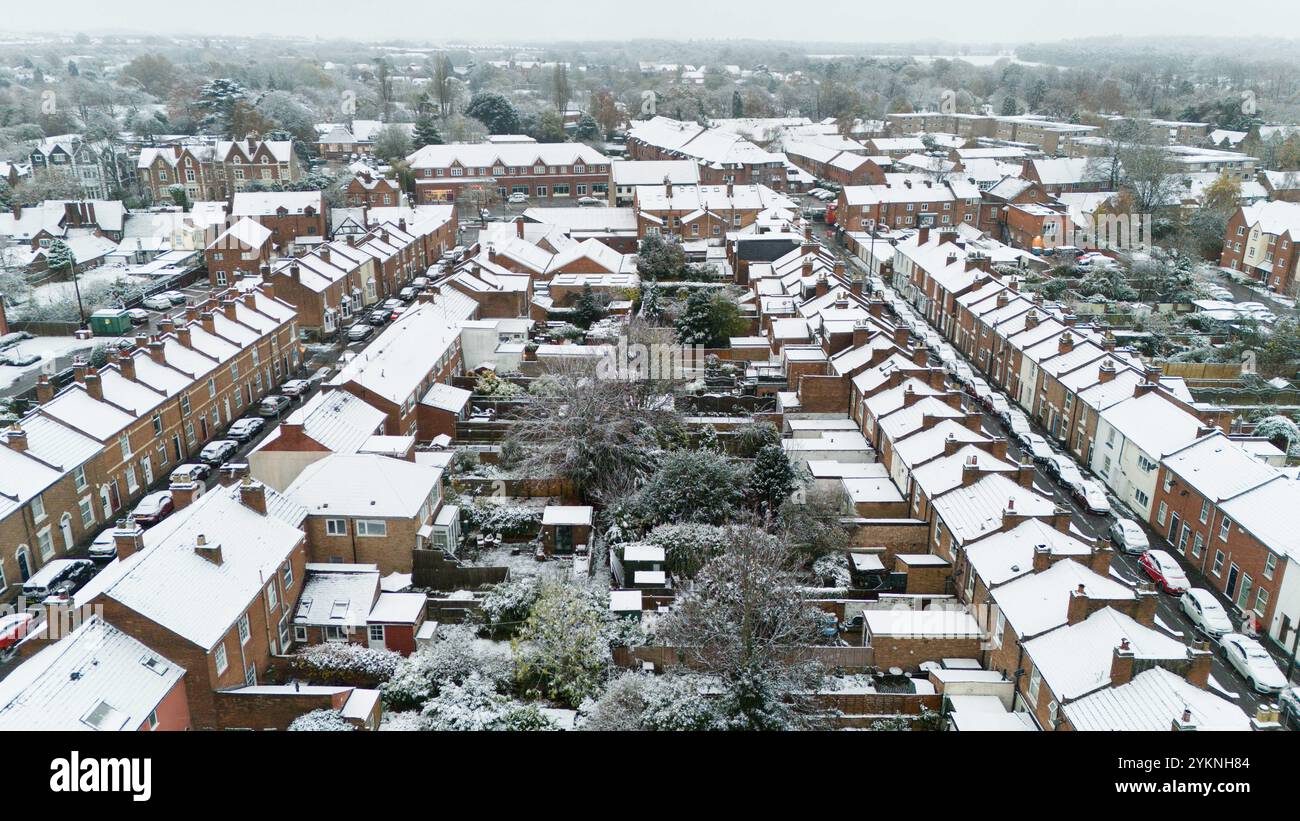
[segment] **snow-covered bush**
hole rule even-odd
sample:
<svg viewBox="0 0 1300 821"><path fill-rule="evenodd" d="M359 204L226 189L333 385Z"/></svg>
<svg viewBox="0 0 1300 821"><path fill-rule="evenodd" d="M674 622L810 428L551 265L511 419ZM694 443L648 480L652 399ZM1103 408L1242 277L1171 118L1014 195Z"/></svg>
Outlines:
<svg viewBox="0 0 1300 821"><path fill-rule="evenodd" d="M1292 456L1300 456L1300 427L1292 420L1284 416L1274 415L1265 418L1259 421L1254 430L1254 435L1266 438L1275 443L1285 443L1281 446Z"/></svg>
<svg viewBox="0 0 1300 821"><path fill-rule="evenodd" d="M665 550L666 568L676 576L691 577L711 558L722 553L728 543L728 529L722 526L687 523L683 524L664 524L654 528L644 540Z"/></svg>
<svg viewBox="0 0 1300 821"><path fill-rule="evenodd" d="M428 729L428 723L419 710L406 710L394 712L385 712L378 731L385 732L389 731L400 732L424 731Z"/></svg>
<svg viewBox="0 0 1300 821"><path fill-rule="evenodd" d="M483 596L480 605L480 617L484 625L492 631L504 628L512 631L526 620L540 593L540 580L535 576L516 576L494 587Z"/></svg>
<svg viewBox="0 0 1300 821"><path fill-rule="evenodd" d="M675 674L659 677L627 672L612 681L599 698L584 705L583 712L586 717L580 729L594 731L698 731L723 729L723 722L712 701L705 695L709 682L703 677L687 674Z"/></svg>
<svg viewBox="0 0 1300 821"><path fill-rule="evenodd" d="M462 521L470 528L476 528L486 533L499 533L505 536L535 536L540 529L543 510L537 507L508 503L501 503L478 499L472 499L462 506Z"/></svg>
<svg viewBox="0 0 1300 821"><path fill-rule="evenodd" d="M338 710L323 708L308 712L295 718L288 726L288 731L354 731L356 727L342 717Z"/></svg>
<svg viewBox="0 0 1300 821"><path fill-rule="evenodd" d="M355 644L331 642L307 647L292 658L291 667L293 674L309 681L314 684L355 686L366 688L375 688L391 678L404 659L400 654L392 651Z"/></svg>
<svg viewBox="0 0 1300 821"><path fill-rule="evenodd" d="M426 704L422 712L425 722L425 729L437 731L489 731L498 730L515 731L556 729L555 725L533 705L525 705L497 692L492 683L474 673L461 684L450 683L442 687L440 693Z"/></svg>
<svg viewBox="0 0 1300 821"><path fill-rule="evenodd" d="M517 680L528 694L561 701L574 707L600 691L612 659L610 647L610 616L607 605L589 589L562 582L546 583L514 645Z"/></svg>
<svg viewBox="0 0 1300 821"><path fill-rule="evenodd" d="M420 707L433 697L448 683L461 684L472 675L478 675L498 689L507 688L513 676L509 648L476 639L472 629L461 626L449 626L439 629L439 639L430 646L414 653L401 662L393 675L381 688L386 707L392 710L406 710Z"/></svg>

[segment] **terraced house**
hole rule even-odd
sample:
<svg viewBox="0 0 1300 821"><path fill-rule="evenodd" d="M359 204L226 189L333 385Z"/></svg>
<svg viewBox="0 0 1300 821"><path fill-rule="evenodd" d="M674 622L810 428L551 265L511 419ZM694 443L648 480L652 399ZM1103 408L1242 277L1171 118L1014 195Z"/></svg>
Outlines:
<svg viewBox="0 0 1300 821"><path fill-rule="evenodd" d="M286 184L302 178L302 166L296 154L292 140L264 140L249 135L246 139L233 141L219 140L143 148L136 164L141 188L148 191L155 203L173 202L172 187L181 186L190 201L226 199L236 192L247 190L254 182Z"/></svg>
<svg viewBox="0 0 1300 821"><path fill-rule="evenodd" d="M283 381L299 366L296 312L267 286L225 290L161 323L157 336L137 335L134 346L116 351L102 369L77 363L73 383L57 392L45 376L37 383L38 406L3 435L7 446L0 454L15 463L7 498L12 500L0 523L6 537L1 566L8 585L25 579L47 561L63 555L102 526L115 520L174 467L192 458L210 440Z"/></svg>
<svg viewBox="0 0 1300 821"><path fill-rule="evenodd" d="M512 194L521 194L533 200L553 201L575 200L586 195L606 199L609 191L611 159L580 143L491 143L485 144L453 144L424 146L406 158L415 177L417 202L421 204L454 202L464 193L472 190L504 200Z"/></svg>

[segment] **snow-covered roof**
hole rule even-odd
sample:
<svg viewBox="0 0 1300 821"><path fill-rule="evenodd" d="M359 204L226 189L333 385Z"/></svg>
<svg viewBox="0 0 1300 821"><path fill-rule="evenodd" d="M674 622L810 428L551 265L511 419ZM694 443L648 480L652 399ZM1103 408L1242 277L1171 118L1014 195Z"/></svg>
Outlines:
<svg viewBox="0 0 1300 821"><path fill-rule="evenodd" d="M1155 461L1195 440L1203 424L1199 418L1179 407L1155 390L1139 396L1135 396L1101 411L1100 415L1103 420Z"/></svg>
<svg viewBox="0 0 1300 821"><path fill-rule="evenodd" d="M435 467L374 454L347 454L333 453L308 465L286 489L284 495L306 508L310 515L327 516L389 518L413 518L425 507L436 492L443 472Z"/></svg>
<svg viewBox="0 0 1300 821"><path fill-rule="evenodd" d="M584 164L588 166L608 165L611 159L582 143L462 143L423 146L407 158L411 168L417 171L427 168L448 168L455 164L465 167L484 167L490 173L493 166L527 167L536 164L551 166L570 166ZM416 182L425 179L421 175Z"/></svg>
<svg viewBox="0 0 1300 821"><path fill-rule="evenodd" d="M879 610L867 609L863 611L866 633L871 636L877 636L918 639L923 638L940 638L953 639L982 637L983 633L975 619L966 610L934 608L926 610Z"/></svg>
<svg viewBox="0 0 1300 821"><path fill-rule="evenodd" d="M1136 731L1167 732L1186 710L1191 712L1191 722L1197 730L1248 731L1252 729L1250 718L1238 705L1161 667L1154 667L1138 674L1128 683L1118 687L1107 688L1064 705L1064 714L1076 731Z"/></svg>
<svg viewBox="0 0 1300 821"><path fill-rule="evenodd" d="M293 620L295 624L317 626L363 627L367 622L368 616L379 594L380 578L378 567L372 564L321 564L313 563L306 566L306 577Z"/></svg>
<svg viewBox="0 0 1300 821"><path fill-rule="evenodd" d="M1070 599L1080 588L1089 600L1129 601L1136 595L1130 587L1107 576L1102 576L1072 559L1054 562L1051 567L1041 572L1025 575L992 591L992 597L1019 637L1036 636L1066 623Z"/></svg>
<svg viewBox="0 0 1300 821"><path fill-rule="evenodd" d="M1076 699L1110 683L1114 652L1126 638L1135 658L1142 660L1184 660L1187 656L1187 649L1183 643L1155 629L1144 626L1127 615L1108 606L1096 611L1080 622L1053 630L1023 644L1026 653L1054 694L1061 701Z"/></svg>
<svg viewBox="0 0 1300 821"><path fill-rule="evenodd" d="M592 522L593 508L589 506L577 506L549 505L544 509L542 523L543 525L564 526L590 526Z"/></svg>
<svg viewBox="0 0 1300 821"><path fill-rule="evenodd" d="M1013 579L1032 573L1034 554L1040 548L1047 550L1052 557L1071 556L1083 559L1091 554L1091 546L1070 533L1060 530L1041 520L1031 518L1007 530L992 534L965 545L968 560L988 588L992 589Z"/></svg>
<svg viewBox="0 0 1300 821"><path fill-rule="evenodd" d="M93 615L69 635L48 645L11 672L0 684L0 730L113 731L139 729L187 671L99 617Z"/></svg>

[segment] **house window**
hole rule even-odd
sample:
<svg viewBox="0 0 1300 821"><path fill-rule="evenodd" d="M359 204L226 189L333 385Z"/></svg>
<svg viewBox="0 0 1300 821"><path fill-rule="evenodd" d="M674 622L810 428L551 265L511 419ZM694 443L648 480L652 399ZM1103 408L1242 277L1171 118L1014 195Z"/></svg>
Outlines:
<svg viewBox="0 0 1300 821"><path fill-rule="evenodd" d="M119 445L122 459L126 460L130 458L132 454L129 438L125 433L119 436Z"/></svg>
<svg viewBox="0 0 1300 821"><path fill-rule="evenodd" d="M39 533L37 538L39 553L43 562L53 557L54 551L51 528L47 527Z"/></svg>
<svg viewBox="0 0 1300 821"><path fill-rule="evenodd" d="M308 640L307 628L304 626L296 625L294 628L294 638L295 642L304 643Z"/></svg>
<svg viewBox="0 0 1300 821"><path fill-rule="evenodd" d="M43 496L38 494L32 499L31 508L34 521L39 522L46 518L46 513L45 506L43 502Z"/></svg>
<svg viewBox="0 0 1300 821"><path fill-rule="evenodd" d="M1192 556L1195 558L1199 558L1202 553L1204 542L1203 538L1200 532L1196 532L1194 536L1192 548Z"/></svg>
<svg viewBox="0 0 1300 821"><path fill-rule="evenodd" d="M247 668L245 678L245 682L247 686L254 686L256 683L256 669L254 663L250 661Z"/></svg>
<svg viewBox="0 0 1300 821"><path fill-rule="evenodd" d="M247 643L251 636L249 621L247 614L245 612L239 619L237 623L237 628L239 637L241 644Z"/></svg>
<svg viewBox="0 0 1300 821"><path fill-rule="evenodd" d="M1200 512L1199 521L1203 524L1207 522L1209 514L1210 504L1207 498L1206 500L1203 500L1202 506Z"/></svg>
<svg viewBox="0 0 1300 821"><path fill-rule="evenodd" d="M1269 598L1268 591L1262 587L1257 590L1254 609L1257 614L1263 614L1267 610Z"/></svg>
<svg viewBox="0 0 1300 821"><path fill-rule="evenodd" d="M77 490L84 490L87 486L87 481L84 466L79 466L75 468L73 473L74 477L75 486Z"/></svg>
<svg viewBox="0 0 1300 821"><path fill-rule="evenodd" d="M341 536L347 534L347 524L345 519L337 518L326 519L326 534L332 536Z"/></svg>
<svg viewBox="0 0 1300 821"><path fill-rule="evenodd" d="M1134 491L1134 498L1141 506L1145 507L1149 505L1150 498L1146 493L1139 489Z"/></svg>
<svg viewBox="0 0 1300 821"><path fill-rule="evenodd" d="M1157 521L1161 525L1165 525L1168 511L1168 505L1163 501L1159 504Z"/></svg>
<svg viewBox="0 0 1300 821"><path fill-rule="evenodd" d="M1035 666L1031 673L1028 688L1028 696L1031 707L1036 707L1041 683L1041 674Z"/></svg>
<svg viewBox="0 0 1300 821"><path fill-rule="evenodd" d="M385 635L385 629L383 625L370 625L368 629L369 637L370 641L376 642L380 642L384 641Z"/></svg>
<svg viewBox="0 0 1300 821"><path fill-rule="evenodd" d="M1221 575L1222 568L1224 563L1224 553L1220 550L1216 550L1215 558L1212 567L1212 574L1217 577Z"/></svg>
<svg viewBox="0 0 1300 821"><path fill-rule="evenodd" d="M360 519L356 521L356 535L366 537L383 537L387 535L386 522L383 520L372 520Z"/></svg>
<svg viewBox="0 0 1300 821"><path fill-rule="evenodd" d="M228 662L226 649L224 644L220 644L215 651L216 674L221 675L228 667Z"/></svg>
<svg viewBox="0 0 1300 821"><path fill-rule="evenodd" d="M1219 531L1219 538L1223 541L1227 541L1230 533L1232 523L1229 518L1226 517L1222 519Z"/></svg>
<svg viewBox="0 0 1300 821"><path fill-rule="evenodd" d="M86 496L79 500L79 507L83 528L88 528L95 522L95 515L93 503L90 496Z"/></svg>
<svg viewBox="0 0 1300 821"><path fill-rule="evenodd" d="M283 572L283 585L287 591L292 588L294 581L292 563L285 565Z"/></svg>
<svg viewBox="0 0 1300 821"><path fill-rule="evenodd" d="M327 641L336 642L342 642L346 640L346 635L342 627L330 625L325 627L325 637Z"/></svg>
<svg viewBox="0 0 1300 821"><path fill-rule="evenodd" d="M1267 557L1263 572L1264 579L1270 580L1272 579L1275 571L1276 563L1276 555L1271 553Z"/></svg>
<svg viewBox="0 0 1300 821"><path fill-rule="evenodd" d="M278 605L278 595L275 583L273 581L266 587L266 597L268 608L274 610Z"/></svg>

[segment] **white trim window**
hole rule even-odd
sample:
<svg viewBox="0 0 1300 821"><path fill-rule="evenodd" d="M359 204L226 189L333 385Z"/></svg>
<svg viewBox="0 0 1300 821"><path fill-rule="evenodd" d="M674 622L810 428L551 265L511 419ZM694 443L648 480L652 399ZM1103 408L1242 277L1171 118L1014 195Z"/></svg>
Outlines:
<svg viewBox="0 0 1300 821"><path fill-rule="evenodd" d="M220 675L228 668L228 660L226 648L224 643L217 646L215 650L215 661L217 674Z"/></svg>
<svg viewBox="0 0 1300 821"><path fill-rule="evenodd" d="M387 532L386 521L374 519L358 519L355 523L356 535L360 537L387 537Z"/></svg>

